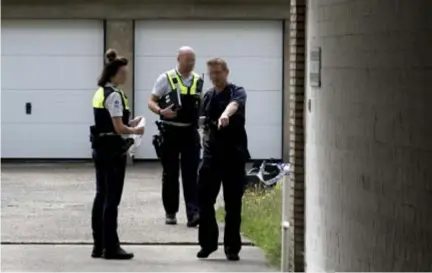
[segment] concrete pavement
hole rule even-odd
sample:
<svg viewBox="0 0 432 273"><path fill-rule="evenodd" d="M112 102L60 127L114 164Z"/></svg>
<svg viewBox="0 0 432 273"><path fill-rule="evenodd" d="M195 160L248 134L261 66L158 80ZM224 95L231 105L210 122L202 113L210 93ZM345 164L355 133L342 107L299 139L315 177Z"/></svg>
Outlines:
<svg viewBox="0 0 432 273"><path fill-rule="evenodd" d="M124 248L135 253L135 259L128 261L108 261L100 259L91 259L88 255L91 249L91 246L20 246L14 245L12 246L2 245L2 271L26 272L30 271L67 272L143 272L173 271L178 272L265 272L272 271L265 264L262 259L262 254L257 248L251 247L245 247L242 252L242 260L238 262L230 262L225 260L222 248L211 256L209 260L199 260L195 258L197 246L127 246Z"/></svg>
<svg viewBox="0 0 432 273"><path fill-rule="evenodd" d="M122 241L137 246L125 246L137 253L136 261L113 263L101 260L95 261L89 258L90 245L79 245L91 243L90 214L94 190L94 171L91 164L81 163L69 163L67 164L2 164L2 270L23 271L264 271L269 270L261 252L253 247L244 247L241 263L213 262L202 262L195 259L197 236L197 230L186 227L184 206L182 203L179 215L179 226L164 226L164 213L160 198L161 184L160 179L161 171L158 163L147 163L137 164L128 168L124 192L119 215L119 233ZM224 261L222 248L214 257L217 260ZM220 242L223 236L223 228L221 228Z"/></svg>

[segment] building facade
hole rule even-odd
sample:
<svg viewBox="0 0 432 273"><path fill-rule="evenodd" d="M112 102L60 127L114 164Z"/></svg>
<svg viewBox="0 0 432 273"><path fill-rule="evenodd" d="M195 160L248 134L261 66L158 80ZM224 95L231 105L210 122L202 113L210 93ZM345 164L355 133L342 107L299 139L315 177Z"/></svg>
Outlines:
<svg viewBox="0 0 432 273"><path fill-rule="evenodd" d="M153 123L155 116L149 113L146 106L152 85L158 74L174 66L176 50L183 45L192 46L197 52L197 73L205 73L205 59L218 56L226 59L230 67L232 81L245 87L248 93L247 113L250 155L255 159L266 158L282 158L294 165L290 186L289 218L296 225L288 231L290 244L289 258L291 270L302 271L304 266L304 170L303 163L304 143L303 116L305 56L305 0L182 0L178 1L134 0L3 0L2 8L2 158L43 158L47 159L78 158L89 158L88 125L92 123L91 99L103 62L104 50L113 48L130 60L130 78L123 88L129 98L134 114L148 117L148 125L140 151L136 155L136 159L154 159L155 155L150 140L156 129Z"/></svg>
<svg viewBox="0 0 432 273"><path fill-rule="evenodd" d="M387 0L273 0L165 1L161 5L157 1L71 0L54 1L42 0L5 0L2 6L2 157L84 157L84 139L77 139L77 135L86 135L91 116L87 111L98 73L102 67L104 49L114 48L131 61L131 78L124 88L131 100L135 113L150 116L144 110L153 80L161 71L175 65L175 49L185 44L195 47L198 54L197 73L204 73L204 60L214 54L227 59L231 66L233 80L249 89L249 129L254 157L278 156L290 161L294 166L290 179L288 210L290 223L288 256L290 270L302 271L305 263L307 271L430 271L432 227L430 211L432 169L430 92L432 60L430 50L431 21L427 15L432 8L430 0L403 1ZM318 48L321 52L320 84L315 86L316 67L306 66L304 61L311 58L310 50ZM137 157L152 158L151 146L147 144ZM223 36L239 42L220 44ZM28 110L36 115L36 119L29 119ZM149 138L155 129L148 129L146 134Z"/></svg>
<svg viewBox="0 0 432 273"><path fill-rule="evenodd" d="M143 115L149 119L144 141L136 155L136 159L155 159L156 155L151 144L151 137L157 130L153 122L156 118L147 108L146 104L156 77L162 72L175 66L176 50L183 45L192 46L197 52L196 73L205 74L205 60L217 56L227 59L231 70L231 79L236 83L244 86L248 92L248 129L251 153L255 159L288 157L289 109L287 90L289 69L288 65L289 4L279 0L262 1L165 1L163 5L156 1L122 1L104 0L74 1L70 0L58 1L39 0L33 1L2 1L2 97L2 158L89 158L88 125L93 122L90 103L103 62L104 50L111 47L130 60L130 79L124 87L136 115ZM34 141L26 141L29 130ZM207 77L205 87L211 86Z"/></svg>

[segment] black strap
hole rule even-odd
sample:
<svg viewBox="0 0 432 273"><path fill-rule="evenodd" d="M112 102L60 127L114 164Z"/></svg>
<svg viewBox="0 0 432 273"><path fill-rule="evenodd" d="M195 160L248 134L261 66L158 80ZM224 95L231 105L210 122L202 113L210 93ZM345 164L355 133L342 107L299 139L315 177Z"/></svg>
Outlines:
<svg viewBox="0 0 432 273"><path fill-rule="evenodd" d="M127 108L126 107L126 103L125 98L127 98L125 94L123 97L123 93L120 91L116 89L111 86L105 86L104 89L104 99L103 104L105 108L105 101L108 96L112 93L115 92L119 93L120 97L121 97L123 109Z"/></svg>

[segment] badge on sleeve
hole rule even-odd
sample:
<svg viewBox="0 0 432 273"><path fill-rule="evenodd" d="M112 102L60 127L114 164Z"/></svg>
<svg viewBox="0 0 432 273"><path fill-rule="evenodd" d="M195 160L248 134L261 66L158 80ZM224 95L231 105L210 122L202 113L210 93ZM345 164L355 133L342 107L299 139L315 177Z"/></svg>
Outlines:
<svg viewBox="0 0 432 273"><path fill-rule="evenodd" d="M120 101L116 100L115 102L114 100L114 107L116 108L120 108Z"/></svg>

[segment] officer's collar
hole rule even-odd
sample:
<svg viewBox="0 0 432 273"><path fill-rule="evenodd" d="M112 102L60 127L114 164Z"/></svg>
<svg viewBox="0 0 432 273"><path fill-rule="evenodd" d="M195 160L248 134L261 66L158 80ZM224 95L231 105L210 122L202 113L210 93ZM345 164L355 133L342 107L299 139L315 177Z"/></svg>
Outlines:
<svg viewBox="0 0 432 273"><path fill-rule="evenodd" d="M193 72L191 71L187 77L183 76L179 71L177 66L175 69L175 71L180 77L188 79L192 77L193 76Z"/></svg>
<svg viewBox="0 0 432 273"><path fill-rule="evenodd" d="M110 82L109 82L105 84L105 87L111 87L116 90L119 90L119 88L112 83Z"/></svg>
<svg viewBox="0 0 432 273"><path fill-rule="evenodd" d="M228 82L227 83L223 90L219 90L219 91L215 88L217 87L213 87L213 89L215 93L222 93L228 90L230 90L230 86L231 84L232 83Z"/></svg>

